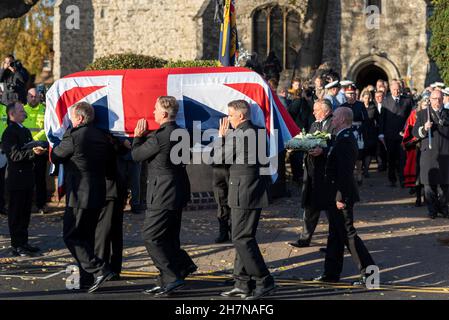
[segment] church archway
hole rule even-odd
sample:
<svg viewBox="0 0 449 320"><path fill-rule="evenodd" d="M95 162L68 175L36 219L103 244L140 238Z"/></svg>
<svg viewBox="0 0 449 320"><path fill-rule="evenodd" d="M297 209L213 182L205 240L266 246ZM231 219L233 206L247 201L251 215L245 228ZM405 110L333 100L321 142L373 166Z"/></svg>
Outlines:
<svg viewBox="0 0 449 320"><path fill-rule="evenodd" d="M377 66L372 64L365 67L359 71L355 80L356 83L358 88L362 89L370 85L376 86L377 80L381 79L386 81L390 80L386 72L381 68Z"/></svg>
<svg viewBox="0 0 449 320"><path fill-rule="evenodd" d="M371 84L375 85L375 81L379 79L389 80L401 78L398 68L396 67L394 63L385 57L377 54L373 54L362 58L352 65L347 74L347 78L357 82L356 83L357 87L362 88L367 85ZM374 80L375 77L379 77L378 79Z"/></svg>

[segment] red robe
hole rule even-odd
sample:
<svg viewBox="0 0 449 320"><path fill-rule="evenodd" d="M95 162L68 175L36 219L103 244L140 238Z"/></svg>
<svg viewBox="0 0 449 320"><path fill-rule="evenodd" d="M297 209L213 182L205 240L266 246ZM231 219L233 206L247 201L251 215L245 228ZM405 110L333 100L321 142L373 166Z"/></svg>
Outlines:
<svg viewBox="0 0 449 320"><path fill-rule="evenodd" d="M416 186L417 174L416 170L417 168L417 149L416 144L418 140L412 133L413 128L416 122L416 110L413 110L407 120L404 131L403 141L402 143L406 151L406 163L404 169L404 183L405 187L412 188Z"/></svg>

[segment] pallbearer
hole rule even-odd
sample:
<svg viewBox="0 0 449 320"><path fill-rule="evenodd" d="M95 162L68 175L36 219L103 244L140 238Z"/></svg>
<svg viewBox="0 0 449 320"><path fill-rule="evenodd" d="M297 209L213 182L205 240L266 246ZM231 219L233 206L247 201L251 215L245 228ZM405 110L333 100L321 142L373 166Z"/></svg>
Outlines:
<svg viewBox="0 0 449 320"><path fill-rule="evenodd" d="M185 285L184 279L191 273L196 271L197 267L185 251L180 248L180 235L182 211L190 199L190 184L184 164L173 164L170 154L172 148L179 141L170 141L171 134L176 130L182 130L175 122L179 107L177 100L173 97L162 96L158 98L154 111L154 121L160 125L159 129L147 135L147 123L145 119L140 119L135 127L132 156L135 161L147 161L148 165L147 208L143 230L143 236L147 250L155 265L160 272L159 283L156 287L143 291L148 294L153 294L157 297L166 296Z"/></svg>

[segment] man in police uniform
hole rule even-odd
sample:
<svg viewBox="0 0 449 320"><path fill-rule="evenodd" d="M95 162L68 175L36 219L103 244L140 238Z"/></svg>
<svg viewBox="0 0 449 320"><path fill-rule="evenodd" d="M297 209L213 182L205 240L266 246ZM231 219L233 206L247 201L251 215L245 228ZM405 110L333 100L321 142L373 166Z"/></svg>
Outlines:
<svg viewBox="0 0 449 320"><path fill-rule="evenodd" d="M340 90L340 84L338 80L332 82L327 84L325 87L327 93L324 97L324 99L326 99L330 101L332 105L332 112L340 106L340 102L338 101L337 96L339 94Z"/></svg>
<svg viewBox="0 0 449 320"><path fill-rule="evenodd" d="M233 289L222 293L222 296L231 297L243 297L249 300L256 300L271 293L276 287L273 279L264 261L255 238L258 223L262 209L268 205L266 185L260 174L261 167L258 156L259 143L266 143L266 141L259 141L257 129L251 122L251 112L249 104L243 100L238 100L228 103L228 118L222 119L220 123L219 136L214 145L214 162L230 164L228 205L231 207L232 239L236 252L236 256L234 264L234 273L235 285ZM235 131L228 134L230 124ZM217 156L222 159L215 158Z"/></svg>
<svg viewBox="0 0 449 320"><path fill-rule="evenodd" d="M33 140L38 141L47 141L44 128L45 105L40 100L39 94L35 88L28 90L27 101L28 102L24 107L27 117L23 124L27 128L31 131ZM47 192L46 180L47 176L47 170L48 154L46 153L40 156L34 158L34 170L36 185L36 205L38 213L42 214L46 212Z"/></svg>
<svg viewBox="0 0 449 320"><path fill-rule="evenodd" d="M443 104L445 109L449 109L449 87L446 87L446 88L442 90L443 94Z"/></svg>
<svg viewBox="0 0 449 320"><path fill-rule="evenodd" d="M7 215L5 204L5 176L6 170L7 160L2 148L1 143L1 137L0 139L0 214ZM7 116L7 107L0 103L0 138L4 132L8 125Z"/></svg>
<svg viewBox="0 0 449 320"><path fill-rule="evenodd" d="M305 158L304 181L302 190L301 203L304 210L304 215L302 221L302 231L297 241L289 244L296 247L309 247L314 232L318 223L321 211L327 210L326 203L322 201L322 197L325 192L324 188L325 168L328 148L317 147L308 152ZM329 100L323 99L317 101L314 106L314 115L316 120L311 127L310 133L314 133L318 131L329 133L333 133L332 120L332 106Z"/></svg>
<svg viewBox="0 0 449 320"><path fill-rule="evenodd" d="M359 196L355 180L353 174L353 170L357 157L357 143L351 129L353 118L353 114L350 108L340 107L334 113L332 121L336 135L335 141L328 155L326 166L326 174L325 179L328 190L328 203L329 233L327 245L324 269L324 273L319 277L313 280L328 282L338 282L343 268L344 251L345 243L348 248L356 265L360 271L361 278L353 284L364 284L366 281L366 268L374 263L373 259L362 241L357 234L353 224L353 206L359 200Z"/></svg>
<svg viewBox="0 0 449 320"><path fill-rule="evenodd" d="M185 277L197 270L197 267L187 253L180 247L180 235L182 215L182 211L190 199L190 182L186 171L185 164L173 164L171 157L171 150L179 142L169 140L174 130L181 130L175 121L179 106L176 98L163 96L158 98L154 111L154 121L160 125L159 129L147 135L147 119L140 119L135 127L132 154L133 159L139 162L144 161L148 162L147 210L143 229L143 236L148 253L160 272L159 285L145 291L143 293L152 294L156 297L165 297L185 285ZM190 145L190 141L181 141Z"/></svg>

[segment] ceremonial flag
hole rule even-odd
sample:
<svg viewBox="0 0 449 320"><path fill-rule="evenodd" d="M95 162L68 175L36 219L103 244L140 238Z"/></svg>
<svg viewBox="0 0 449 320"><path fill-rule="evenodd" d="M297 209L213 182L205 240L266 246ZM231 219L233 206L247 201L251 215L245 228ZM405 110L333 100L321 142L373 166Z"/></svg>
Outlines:
<svg viewBox="0 0 449 320"><path fill-rule="evenodd" d="M224 0L223 17L220 29L219 57L219 60L223 66L234 66L236 62L238 55L238 37L237 32L236 17L235 0Z"/></svg>
<svg viewBox="0 0 449 320"><path fill-rule="evenodd" d="M227 115L227 105L230 101L240 99L246 100L251 106L252 121L256 125L267 129L270 157L274 157L285 148L285 144L300 131L278 98L269 87L266 81L258 74L246 68L234 67L226 68L176 68L108 71L87 71L73 74L56 81L46 94L45 132L52 148L57 145L70 125L70 108L77 103L83 101L92 104L95 110L95 122L98 127L109 131L116 136L132 137L137 121L142 118L147 119L150 130L158 129L159 125L155 122L153 112L157 97L167 95L176 97L180 107L176 121L183 128L193 129L194 123L200 122L202 130L219 128L219 120ZM275 141L275 129L279 138Z"/></svg>

